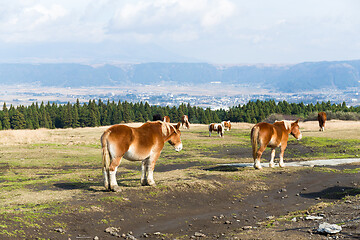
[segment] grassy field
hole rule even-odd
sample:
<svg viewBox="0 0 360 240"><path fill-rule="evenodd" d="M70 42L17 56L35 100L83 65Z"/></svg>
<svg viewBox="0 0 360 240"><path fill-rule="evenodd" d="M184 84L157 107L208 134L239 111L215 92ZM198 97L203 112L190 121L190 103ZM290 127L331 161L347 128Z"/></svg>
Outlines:
<svg viewBox="0 0 360 240"><path fill-rule="evenodd" d="M104 191L101 168L100 136L106 127L96 128L63 129L51 130L44 129L34 130L14 130L0 131L0 185L1 189L0 214L0 237L24 237L25 233L23 228L32 228L36 231L41 231L43 223L47 221L51 222L50 227L61 227L66 228L66 221L62 222L51 221L55 216L71 212L102 211L104 203L115 201L120 202L127 202L126 195L114 195ZM235 172L203 171L213 167L220 163L252 162L250 139L250 130L253 125L245 123L235 123L231 131L225 133L225 138L220 138L215 134L209 137L206 125L192 125L190 130L182 130L183 151L176 153L169 144L165 146L155 168L154 178L157 183L156 189L146 190L146 196L153 197L172 187L187 183L198 183L205 188L217 188L213 181L207 181L206 176L212 177L222 175L229 179L253 178L257 179L265 178L272 170L266 169L261 173L250 168ZM285 161L334 158L360 157L360 122L328 121L326 132L319 132L316 122L299 123L304 136L301 141L297 141L290 136L289 146L285 154ZM140 163L123 160L119 168L117 177L120 185L127 189L142 189L140 185ZM269 156L269 149L264 155L263 162L268 162ZM72 201L79 202L75 207L65 204ZM92 205L85 204L88 198L92 199ZM111 220L103 219L104 225ZM130 125L139 126L138 122ZM19 228L13 229L14 224Z"/></svg>

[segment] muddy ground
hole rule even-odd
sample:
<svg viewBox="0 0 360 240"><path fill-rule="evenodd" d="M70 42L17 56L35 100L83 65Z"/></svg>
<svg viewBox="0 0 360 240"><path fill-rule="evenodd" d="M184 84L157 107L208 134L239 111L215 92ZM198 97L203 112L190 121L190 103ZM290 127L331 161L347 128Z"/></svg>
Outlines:
<svg viewBox="0 0 360 240"><path fill-rule="evenodd" d="M34 193L44 191L58 191L65 195L75 192L70 199L39 208L35 204L32 211L25 211L20 207L1 215L0 222L7 222L7 227L3 226L1 239L150 239L360 239L360 163L333 167L316 166L312 167L293 167L256 170L251 168L224 167L197 159L193 161L175 162L157 165L154 174L157 187L140 187L139 175L132 175L132 171L140 170L140 166L125 162L117 176L122 192L117 193L104 191L101 175L87 176L86 182L67 181L63 180L48 184L30 185L26 187ZM229 145L204 153L204 157L221 158L248 158L251 153L248 148ZM325 150L320 148L312 148L290 143L287 157L296 160L302 160L301 156ZM342 226L342 232L333 235L317 233L317 228L322 221ZM173 158L188 158L186 151ZM323 217L318 220L306 220L307 216ZM77 169L77 166L71 165L64 170ZM8 166L4 164L0 167L9 170ZM268 151L263 158L269 159ZM99 166L89 166L96 169Z"/></svg>

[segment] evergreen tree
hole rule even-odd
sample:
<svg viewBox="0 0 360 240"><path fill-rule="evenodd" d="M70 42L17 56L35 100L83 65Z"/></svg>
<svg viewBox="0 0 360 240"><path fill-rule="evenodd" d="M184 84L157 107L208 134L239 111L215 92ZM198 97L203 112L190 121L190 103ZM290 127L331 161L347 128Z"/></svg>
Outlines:
<svg viewBox="0 0 360 240"><path fill-rule="evenodd" d="M12 114L10 122L11 124L11 128L14 129L24 129L26 125L25 119L23 114L20 112L21 111L15 110L13 116Z"/></svg>
<svg viewBox="0 0 360 240"><path fill-rule="evenodd" d="M10 124L10 119L8 110L6 106L6 104L4 101L3 108L3 112L4 114L2 120L2 129L10 129L11 125Z"/></svg>

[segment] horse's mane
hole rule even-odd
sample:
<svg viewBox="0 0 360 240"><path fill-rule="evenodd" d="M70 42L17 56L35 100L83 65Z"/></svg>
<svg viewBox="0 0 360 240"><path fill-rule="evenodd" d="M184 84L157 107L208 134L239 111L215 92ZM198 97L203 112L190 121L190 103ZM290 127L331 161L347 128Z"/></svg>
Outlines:
<svg viewBox="0 0 360 240"><path fill-rule="evenodd" d="M162 127L162 134L165 136L167 136L169 131L169 133L171 132L171 128L173 128L174 132L177 133L177 131L174 126L169 123L161 121L156 121L160 123L161 123Z"/></svg>
<svg viewBox="0 0 360 240"><path fill-rule="evenodd" d="M283 122L286 130L287 130L291 129L291 121L287 120L284 120L280 121L276 120L275 122Z"/></svg>

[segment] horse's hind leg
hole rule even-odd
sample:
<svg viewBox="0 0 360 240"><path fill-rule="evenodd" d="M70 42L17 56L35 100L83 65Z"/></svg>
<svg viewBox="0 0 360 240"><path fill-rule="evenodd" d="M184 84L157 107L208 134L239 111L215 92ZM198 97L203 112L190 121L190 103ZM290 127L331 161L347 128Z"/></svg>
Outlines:
<svg viewBox="0 0 360 240"><path fill-rule="evenodd" d="M122 157L117 157L112 160L112 161L109 168L109 176L110 186L110 190L117 192L121 191L120 187L119 187L116 179L116 175L117 169L120 164Z"/></svg>
<svg viewBox="0 0 360 240"><path fill-rule="evenodd" d="M275 152L275 148L272 148L271 151L271 158L269 163L269 167L274 168L275 164L274 165Z"/></svg>
<svg viewBox="0 0 360 240"><path fill-rule="evenodd" d="M262 167L260 162L262 154L266 148L266 144L264 147L262 144L256 153L256 159L254 159L254 168L257 169L262 169Z"/></svg>
<svg viewBox="0 0 360 240"><path fill-rule="evenodd" d="M285 167L284 161L283 160L284 152L287 146L287 144L282 144L281 147L280 158L279 162L279 166L283 168L284 167Z"/></svg>

